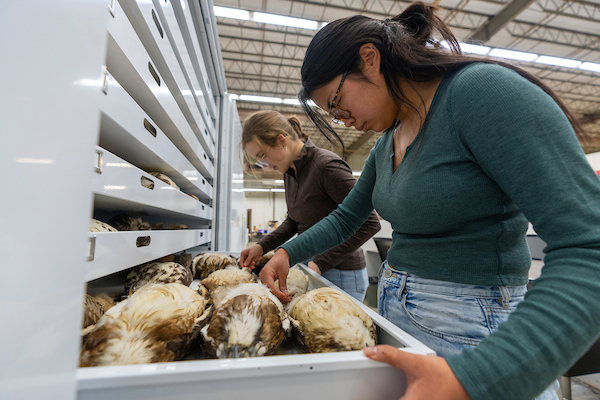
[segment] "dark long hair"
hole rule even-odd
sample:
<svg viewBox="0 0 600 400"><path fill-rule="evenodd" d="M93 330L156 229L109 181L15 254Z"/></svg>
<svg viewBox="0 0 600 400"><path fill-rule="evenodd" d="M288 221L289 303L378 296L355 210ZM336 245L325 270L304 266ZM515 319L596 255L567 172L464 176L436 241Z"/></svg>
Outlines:
<svg viewBox="0 0 600 400"><path fill-rule="evenodd" d="M436 7L417 1L408 6L402 13L390 19L379 20L360 15L335 20L324 27L315 35L307 49L301 71L302 86L298 96L305 112L322 134L332 143L338 142L344 146L342 141L330 124L315 107L308 104L313 91L329 83L336 77L346 72L358 78L365 78L361 71L362 60L359 54L360 47L371 42L381 54L381 69L390 95L399 106L405 105L417 110L417 107L410 103L400 89L399 82L415 83L433 80L473 62L482 62L501 65L511 69L541 88L554 99L566 115L579 138L588 138L581 124L556 94L538 78L520 68L505 62L468 56L462 54L457 40L450 30L440 18L435 15ZM440 44L443 39L449 50Z"/></svg>

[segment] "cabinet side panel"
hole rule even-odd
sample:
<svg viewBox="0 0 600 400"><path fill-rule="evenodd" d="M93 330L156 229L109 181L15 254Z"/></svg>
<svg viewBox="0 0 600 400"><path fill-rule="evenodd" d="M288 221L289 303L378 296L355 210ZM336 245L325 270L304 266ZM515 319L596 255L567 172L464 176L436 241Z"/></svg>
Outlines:
<svg viewBox="0 0 600 400"><path fill-rule="evenodd" d="M93 170L92 160L98 132L102 69L106 48L106 24L109 17L108 0L88 0L84 2L71 0L33 0L6 4L0 19L0 33L4 39L0 43L0 72L0 113L2 117L2 144L0 148L0 163L3 173L0 201L3 209L0 215L0 253L3 264L0 286L0 307L1 313L0 346L3 362L0 367L0 399L75 399L75 375L78 359L84 288L85 256L92 197L89 177Z"/></svg>

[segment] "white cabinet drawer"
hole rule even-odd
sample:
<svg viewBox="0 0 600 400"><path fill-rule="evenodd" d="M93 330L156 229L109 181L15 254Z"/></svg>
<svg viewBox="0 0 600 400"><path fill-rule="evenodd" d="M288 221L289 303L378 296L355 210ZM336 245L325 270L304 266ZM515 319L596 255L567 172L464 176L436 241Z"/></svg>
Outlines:
<svg viewBox="0 0 600 400"><path fill-rule="evenodd" d="M399 370L386 364L369 360L359 350L333 353L311 354L290 354L252 358L200 360L125 366L79 368L77 374L78 400L122 399L133 400L160 400L169 399L186 400L209 399L228 400L232 399L271 400L341 399L346 400L383 399L397 399L402 396L406 386L406 376ZM431 350L367 307L359 303L359 306L371 317L377 327L379 343L391 345L416 354L435 354ZM309 278L309 289L324 286L336 287L303 265L298 265Z"/></svg>
<svg viewBox="0 0 600 400"><path fill-rule="evenodd" d="M187 119L192 129L208 153L209 157L214 158L214 141L210 130L214 130L214 125L205 103L198 100L196 94L199 89L197 82L193 86L194 80L190 80L188 73L183 66L180 55L174 49L170 42L170 32L159 19L160 12L157 12L151 2L131 0L120 0L121 6L156 66L160 75L164 80Z"/></svg>
<svg viewBox="0 0 600 400"><path fill-rule="evenodd" d="M156 231L136 231L88 233L89 245L88 261L86 267L85 280L89 281L118 272L142 263L148 262L169 254L207 243L211 241L211 231L207 229L192 229L194 230Z"/></svg>
<svg viewBox="0 0 600 400"><path fill-rule="evenodd" d="M202 145L188 123L180 108L167 87L122 9L117 1L115 5L115 17L109 19L108 26L107 69L119 82L129 95L134 99L192 164L207 178L213 178L213 164Z"/></svg>
<svg viewBox="0 0 600 400"><path fill-rule="evenodd" d="M158 126L139 106L126 92L112 76L107 75L106 93L100 104L101 113L100 134L99 144L103 148L144 170L162 172L171 178L186 193L193 194L206 203L210 203L213 195L213 188L208 182L165 135Z"/></svg>
<svg viewBox="0 0 600 400"><path fill-rule="evenodd" d="M179 22L175 13L174 6L175 3L170 0L152 0L155 7L160 10L161 18L165 18L164 23L173 35L173 45L181 55L184 61L185 66L190 71L190 75L196 76L201 89L204 95L204 99L213 118L216 118L216 106L214 98L214 94L209 80L208 75L199 46L195 46L193 41L186 26Z"/></svg>
<svg viewBox="0 0 600 400"><path fill-rule="evenodd" d="M169 185L102 148L98 147L95 163L96 172L93 176L92 183L92 189L94 193L118 200L135 203L141 206L145 206L174 213L182 214L184 218L202 218L208 220L212 218L212 208ZM153 189L143 186L143 184L153 182Z"/></svg>

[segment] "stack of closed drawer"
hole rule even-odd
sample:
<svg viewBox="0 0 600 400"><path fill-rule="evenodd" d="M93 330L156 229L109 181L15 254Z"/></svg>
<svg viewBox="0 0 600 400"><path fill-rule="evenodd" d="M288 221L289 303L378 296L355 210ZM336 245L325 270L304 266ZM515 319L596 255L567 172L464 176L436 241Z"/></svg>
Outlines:
<svg viewBox="0 0 600 400"><path fill-rule="evenodd" d="M93 174L94 218L106 223L118 215L140 218L152 226L159 226L163 229L128 232L90 232L86 281L94 280L173 253L203 245L208 247L213 239L213 200L216 192L213 188L217 172L215 168L216 151L215 140L219 112L208 76L190 8L198 4L168 0L142 1L130 0L112 0L108 8L106 64L103 80L103 96L100 107L100 129ZM166 175L174 184L170 185L157 177L158 173ZM172 226L186 229L168 229Z"/></svg>

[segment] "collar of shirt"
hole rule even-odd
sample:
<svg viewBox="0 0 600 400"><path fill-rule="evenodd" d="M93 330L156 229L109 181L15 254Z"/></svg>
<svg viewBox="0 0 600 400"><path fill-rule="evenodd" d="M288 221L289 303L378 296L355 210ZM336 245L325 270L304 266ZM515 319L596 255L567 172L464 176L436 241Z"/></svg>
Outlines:
<svg viewBox="0 0 600 400"><path fill-rule="evenodd" d="M305 164L308 160L309 156L315 148L314 143L308 138L307 138L298 158L294 162L295 168L296 166L296 171L291 167L285 172L295 178L297 177L295 172L300 171Z"/></svg>

